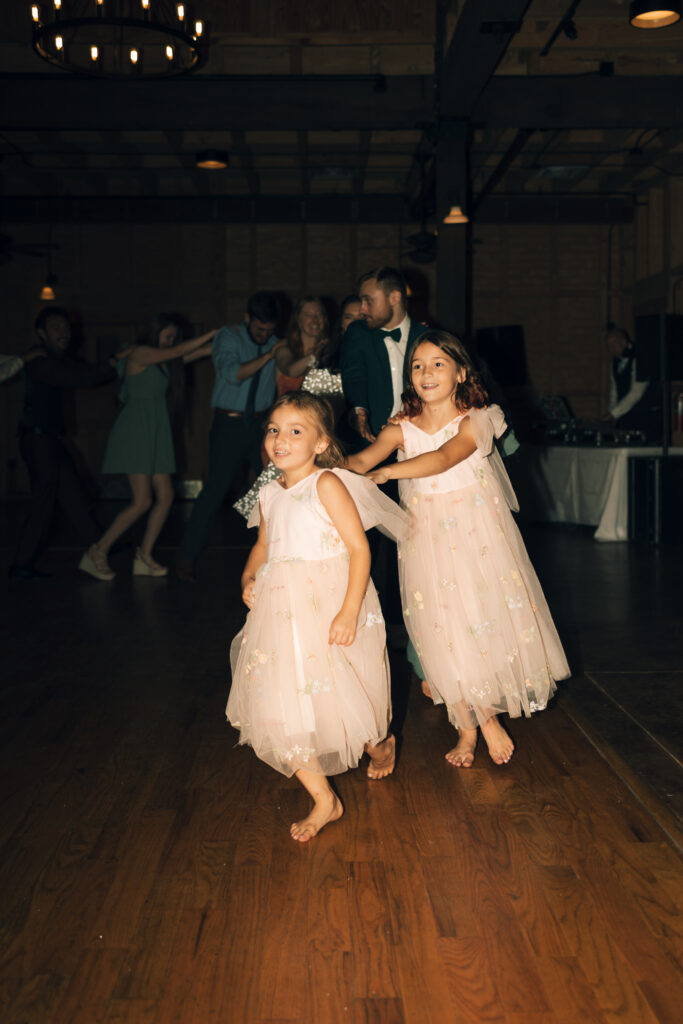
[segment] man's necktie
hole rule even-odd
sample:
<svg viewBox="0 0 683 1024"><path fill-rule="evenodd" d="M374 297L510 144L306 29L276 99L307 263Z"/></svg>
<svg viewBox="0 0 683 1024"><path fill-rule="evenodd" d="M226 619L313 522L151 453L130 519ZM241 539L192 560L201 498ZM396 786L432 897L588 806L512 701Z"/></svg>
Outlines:
<svg viewBox="0 0 683 1024"><path fill-rule="evenodd" d="M398 343L401 341L401 331L400 326L394 329L389 331L382 331L383 338L385 339L389 338Z"/></svg>
<svg viewBox="0 0 683 1024"><path fill-rule="evenodd" d="M246 400L244 412L244 420L249 424L254 418L256 394L262 367L250 378L249 387Z"/></svg>

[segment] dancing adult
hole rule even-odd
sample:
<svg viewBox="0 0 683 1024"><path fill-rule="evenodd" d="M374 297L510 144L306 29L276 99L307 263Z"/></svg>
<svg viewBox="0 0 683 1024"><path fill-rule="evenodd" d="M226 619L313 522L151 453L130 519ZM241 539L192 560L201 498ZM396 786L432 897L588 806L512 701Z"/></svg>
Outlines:
<svg viewBox="0 0 683 1024"><path fill-rule="evenodd" d="M275 359L277 369L276 384L278 396L290 391L299 390L307 370L316 366L319 355L326 344L330 342L329 323L325 308L320 298L305 295L297 304L291 318L284 344L279 346Z"/></svg>
<svg viewBox="0 0 683 1024"><path fill-rule="evenodd" d="M36 568L35 561L46 539L58 503L84 543L92 544L101 532L91 513L90 502L75 464L71 444L66 437L64 404L65 390L93 387L114 379L117 356L95 365L88 365L77 360L70 354L71 326L68 313L59 307L44 307L36 317L35 328L42 357L27 361L24 369L25 387L24 407L19 427L19 449L29 473L31 493L29 512L21 532L9 574L11 579L38 580L50 575Z"/></svg>
<svg viewBox="0 0 683 1024"><path fill-rule="evenodd" d="M274 333L279 315L279 301L273 292L260 291L249 297L243 323L219 329L213 342L212 353L216 376L211 402L214 412L210 441L208 474L205 484L196 501L182 541L176 574L182 581L194 580L194 563L206 543L211 528L236 473L244 460L248 460L257 473L261 471L262 414L271 407L275 394L275 357L279 342Z"/></svg>
<svg viewBox="0 0 683 1024"><path fill-rule="evenodd" d="M342 338L350 323L360 316L360 299L356 294L345 297L341 305L340 314L334 330L319 352L315 360L315 364L305 371L300 389L324 397L332 406L338 437L347 453L357 449L355 432L349 430L347 422L347 407L343 390L339 355ZM263 486L280 476L281 472L271 461L263 470L251 488L234 503L233 507L247 520Z"/></svg>
<svg viewBox="0 0 683 1024"><path fill-rule="evenodd" d="M390 417L401 409L401 396L406 384L405 358L408 346L427 328L411 320L407 312L407 287L402 274L393 268L384 266L363 275L358 283L361 302L361 319L351 324L346 332L341 351L341 364L345 396L351 408L351 424L366 442L372 442Z"/></svg>
<svg viewBox="0 0 683 1024"><path fill-rule="evenodd" d="M407 285L400 271L386 265L365 273L359 280L359 294L361 301L361 319L351 324L346 332L341 349L341 364L344 392L351 411L349 417L351 425L366 443L372 443L390 417L402 410L401 396L408 382L408 368L405 364L407 352L414 340L426 330L425 326L412 320L407 311ZM373 558L373 574L389 622L396 625L402 620L395 555L381 535L372 540ZM406 654L417 675L424 681L424 674L414 649L409 642ZM404 695L394 692L392 699L400 716ZM393 481L385 488L390 497L398 501L398 490ZM397 734L401 729L396 721L392 730Z"/></svg>
<svg viewBox="0 0 683 1024"><path fill-rule="evenodd" d="M108 553L115 541L145 513L149 512L143 538L135 553L132 570L134 575L161 577L167 575L168 569L153 558L153 549L173 503L172 475L175 471L175 459L169 405L173 409L181 403L184 383L181 365L210 354L214 330L188 341L181 341L182 327L178 319L169 314L159 314L148 325L139 342L116 368L123 379L119 397L122 407L109 435L102 470L104 474L127 474L132 496L131 501L115 518L107 530L82 556L78 567L98 580L111 581L116 577L108 562Z"/></svg>

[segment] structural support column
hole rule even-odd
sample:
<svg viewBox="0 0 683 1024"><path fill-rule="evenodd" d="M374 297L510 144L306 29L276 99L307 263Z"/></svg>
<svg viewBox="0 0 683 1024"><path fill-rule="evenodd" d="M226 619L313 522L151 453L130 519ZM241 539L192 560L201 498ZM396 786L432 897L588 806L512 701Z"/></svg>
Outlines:
<svg viewBox="0 0 683 1024"><path fill-rule="evenodd" d="M439 324L465 341L469 339L472 327L472 224L448 224L442 223L453 205L460 206L464 213L471 217L472 208L469 159L471 136L471 127L468 119L445 119L441 120L435 158L436 182L436 216L438 233L436 287L437 292L436 311Z"/></svg>

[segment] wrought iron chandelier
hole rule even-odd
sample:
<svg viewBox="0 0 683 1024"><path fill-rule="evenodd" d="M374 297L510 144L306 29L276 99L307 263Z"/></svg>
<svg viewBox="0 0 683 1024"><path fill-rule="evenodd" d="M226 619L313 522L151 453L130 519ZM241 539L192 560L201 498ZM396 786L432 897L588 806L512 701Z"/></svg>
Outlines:
<svg viewBox="0 0 683 1024"><path fill-rule="evenodd" d="M69 72L97 77L114 78L144 77L157 78L179 75L202 67L208 55L208 28L206 23L196 17L190 5L169 0L45 0L30 5L33 28L32 46L38 55L52 65Z"/></svg>

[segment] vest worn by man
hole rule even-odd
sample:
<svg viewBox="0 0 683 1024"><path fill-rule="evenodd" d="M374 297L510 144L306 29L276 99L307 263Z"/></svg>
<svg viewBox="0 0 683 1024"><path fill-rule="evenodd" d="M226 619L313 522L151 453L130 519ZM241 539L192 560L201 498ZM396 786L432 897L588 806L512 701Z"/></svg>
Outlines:
<svg viewBox="0 0 683 1024"><path fill-rule="evenodd" d="M617 426L621 429L642 431L648 440L656 440L659 424L659 410L653 407L653 398L652 385L649 383L641 398L629 411L619 418ZM617 395L617 402L621 402L631 389L633 377L633 370L636 359L636 354L633 346L628 346L624 351L621 358L614 358L612 362L612 373Z"/></svg>

